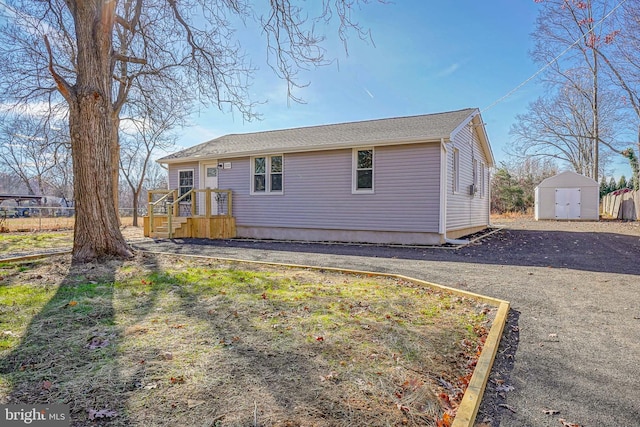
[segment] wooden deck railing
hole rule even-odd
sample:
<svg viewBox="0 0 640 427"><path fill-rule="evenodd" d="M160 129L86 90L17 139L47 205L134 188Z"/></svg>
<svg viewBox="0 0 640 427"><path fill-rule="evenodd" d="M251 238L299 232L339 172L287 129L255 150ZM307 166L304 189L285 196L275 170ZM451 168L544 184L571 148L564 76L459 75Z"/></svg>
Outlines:
<svg viewBox="0 0 640 427"><path fill-rule="evenodd" d="M219 216L232 217L232 190L210 189L192 189L178 197L178 189L173 190L151 190L148 192L149 218L149 229L152 234L156 229L155 218L159 216L167 219L166 223L170 238L172 237L173 227L173 218L177 217L206 218L208 219L215 216ZM198 194L204 194L204 215L198 214L198 203ZM213 198L215 196L217 212L212 212L212 204ZM157 200L153 200L157 195L162 196Z"/></svg>

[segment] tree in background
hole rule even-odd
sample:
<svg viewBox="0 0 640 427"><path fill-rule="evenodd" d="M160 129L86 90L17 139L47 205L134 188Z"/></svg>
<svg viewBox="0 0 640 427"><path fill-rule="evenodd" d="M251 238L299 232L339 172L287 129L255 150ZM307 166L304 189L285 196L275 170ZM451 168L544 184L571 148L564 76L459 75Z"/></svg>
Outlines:
<svg viewBox="0 0 640 427"><path fill-rule="evenodd" d="M636 132L635 142L638 154L640 151L640 54L640 19L640 3L636 1L620 2L623 12L614 16L617 28L593 46L594 50L601 59L611 76L611 80L621 93L621 97L632 114ZM628 158L633 174L631 179L634 189L638 190L640 182L640 170L637 159L632 146L623 151L622 155Z"/></svg>
<svg viewBox="0 0 640 427"><path fill-rule="evenodd" d="M519 184L517 179L511 175L507 167L503 164L495 173L492 180L492 188L491 193L492 199L491 203L492 207L492 211L498 213L517 212L526 213L526 208L525 197L523 188Z"/></svg>
<svg viewBox="0 0 640 427"><path fill-rule="evenodd" d="M640 167L637 156L632 148L628 148L621 153L629 159L630 164L632 172L632 177L630 181L632 185L630 187L635 190L640 190ZM639 128L639 139L638 146L640 150L640 126Z"/></svg>
<svg viewBox="0 0 640 427"><path fill-rule="evenodd" d="M491 184L491 190L492 200L491 202L492 212L501 214L505 213L514 212L527 213L534 207L535 199L534 189L541 181L558 173L558 168L554 161L548 159L531 158L516 162L509 164L503 162L493 176Z"/></svg>
<svg viewBox="0 0 640 427"><path fill-rule="evenodd" d="M628 188L628 183L626 178L625 175L621 175L621 176L617 184L617 188L615 189L623 189Z"/></svg>
<svg viewBox="0 0 640 427"><path fill-rule="evenodd" d="M527 113L516 115L516 123L511 126L510 135L515 138L511 154L524 159L531 157L543 159L553 159L568 164L575 172L592 177L595 165L593 145L594 140L592 107L575 81L571 84L566 84L554 95L540 98L529 104ZM614 152L619 152L616 126L624 119L619 106L620 102L612 92L600 94L599 131L599 139ZM610 157L610 153L604 153L599 160L601 171Z"/></svg>
<svg viewBox="0 0 640 427"><path fill-rule="evenodd" d="M140 199L144 185L147 180L147 173L153 162L152 154L158 150L168 151L175 143L175 136L171 132L174 128L183 124L183 109L174 107L174 102L180 102L169 97L161 97L166 104L163 108L152 105L141 105L136 115L125 122L131 125L121 131L121 149L120 164L121 172L132 193L133 225L138 227L138 214Z"/></svg>
<svg viewBox="0 0 640 427"><path fill-rule="evenodd" d="M609 187L610 189L610 186L606 178L606 176L602 175L601 180L599 186L599 195L601 199L602 197L610 192Z"/></svg>
<svg viewBox="0 0 640 427"><path fill-rule="evenodd" d="M174 98L197 101L236 111L248 120L256 116L248 90L253 69L235 37L233 22L243 25L254 21L261 29L266 42L270 64L278 76L287 82L289 96L295 99L294 89L304 84L297 80L298 70L328 63L322 46L323 38L315 33L318 23L326 24L332 17L337 19L340 38L345 41L350 30L363 37L367 34L353 20L351 13L360 2L356 0L323 0L316 19L310 18L307 12L292 0L272 0L262 16L255 12L249 0L55 0L44 2L21 0L4 0L3 5L4 23L0 30L0 101L28 109L37 101L66 111L72 151L76 216L72 257L77 263L110 256L129 257L131 252L119 229L117 206L120 145L118 137L121 114L127 107L130 96L140 96L141 101L152 99L160 87Z"/></svg>
<svg viewBox="0 0 640 427"><path fill-rule="evenodd" d="M637 107L637 93L630 89L634 85L623 86L626 74L618 72L623 64L632 63L638 64L638 50L633 38L637 36L638 23L633 14L638 7L636 2L610 2L606 0L546 0L541 2L534 35L535 46L532 52L533 59L544 67L543 79L549 94L531 105L528 113L519 117L514 132L517 138L517 150L520 155L544 155L566 161L575 171L597 179L604 170L608 158L601 159L600 145L606 146L605 153L622 154L622 147L628 144L627 136L632 128L626 116L634 111L640 113Z"/></svg>
<svg viewBox="0 0 640 427"><path fill-rule="evenodd" d="M67 185L70 171L67 171L69 155L68 144L68 135L64 131L65 127L36 115L24 115L17 117L5 116L0 124L0 167L4 170L19 178L27 193L31 195L52 195L69 198L73 197Z"/></svg>

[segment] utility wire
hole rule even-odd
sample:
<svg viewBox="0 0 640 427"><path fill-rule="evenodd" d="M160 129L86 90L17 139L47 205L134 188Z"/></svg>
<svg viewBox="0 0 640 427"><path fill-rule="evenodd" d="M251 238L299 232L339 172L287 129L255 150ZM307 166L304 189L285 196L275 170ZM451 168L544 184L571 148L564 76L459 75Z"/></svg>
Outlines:
<svg viewBox="0 0 640 427"><path fill-rule="evenodd" d="M583 36L579 38L558 55L553 59L545 64L545 65L532 75L506 94L488 106L481 110L481 114L491 109L511 96L520 89L543 72L549 67L556 62L583 39L595 30L599 26L613 13L628 0L622 0L608 13L602 18L587 32Z"/></svg>

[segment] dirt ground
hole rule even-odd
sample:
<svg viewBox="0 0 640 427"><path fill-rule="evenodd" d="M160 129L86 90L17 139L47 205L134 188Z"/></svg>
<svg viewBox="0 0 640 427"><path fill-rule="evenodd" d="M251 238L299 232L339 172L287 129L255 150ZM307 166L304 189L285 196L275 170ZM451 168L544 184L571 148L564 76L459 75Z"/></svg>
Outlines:
<svg viewBox="0 0 640 427"><path fill-rule="evenodd" d="M398 273L511 301L512 310L477 420L481 426L538 427L576 424L582 426L640 426L640 394L635 392L640 371L640 238L640 224L635 222L604 221L596 222L535 222L525 218L496 220L504 228L470 245L459 249L405 248L362 245L335 245L279 242L182 240L166 241L138 240L134 245L148 250L207 255L229 258L349 268L362 270Z"/></svg>

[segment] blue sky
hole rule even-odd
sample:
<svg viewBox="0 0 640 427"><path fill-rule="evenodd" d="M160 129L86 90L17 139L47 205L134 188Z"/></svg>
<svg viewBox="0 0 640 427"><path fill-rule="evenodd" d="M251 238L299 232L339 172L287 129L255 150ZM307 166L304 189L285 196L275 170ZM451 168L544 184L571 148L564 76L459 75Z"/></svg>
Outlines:
<svg viewBox="0 0 640 427"><path fill-rule="evenodd" d="M535 73L539 68L529 57L535 20L539 6L532 0L468 0L448 1L396 0L396 3L364 5L354 13L359 23L371 31L374 43L364 42L354 36L349 41L349 55L330 28L327 34L327 56L337 60L331 65L301 74L301 80L311 84L295 93L305 100L305 105L287 101L286 84L277 78L265 62L264 39L257 33L241 34L244 47L259 70L251 90L254 100L267 102L256 107L263 119L245 123L239 114L223 113L213 108L201 111L199 115L192 117L193 125L180 133L179 144L185 148L228 133L240 133L333 123L431 113L473 107L480 107L497 163L508 159L506 150L510 143L509 130L517 114L526 112L527 104L542 94L542 87L532 81L501 102L495 103ZM629 176L623 160L615 168Z"/></svg>

